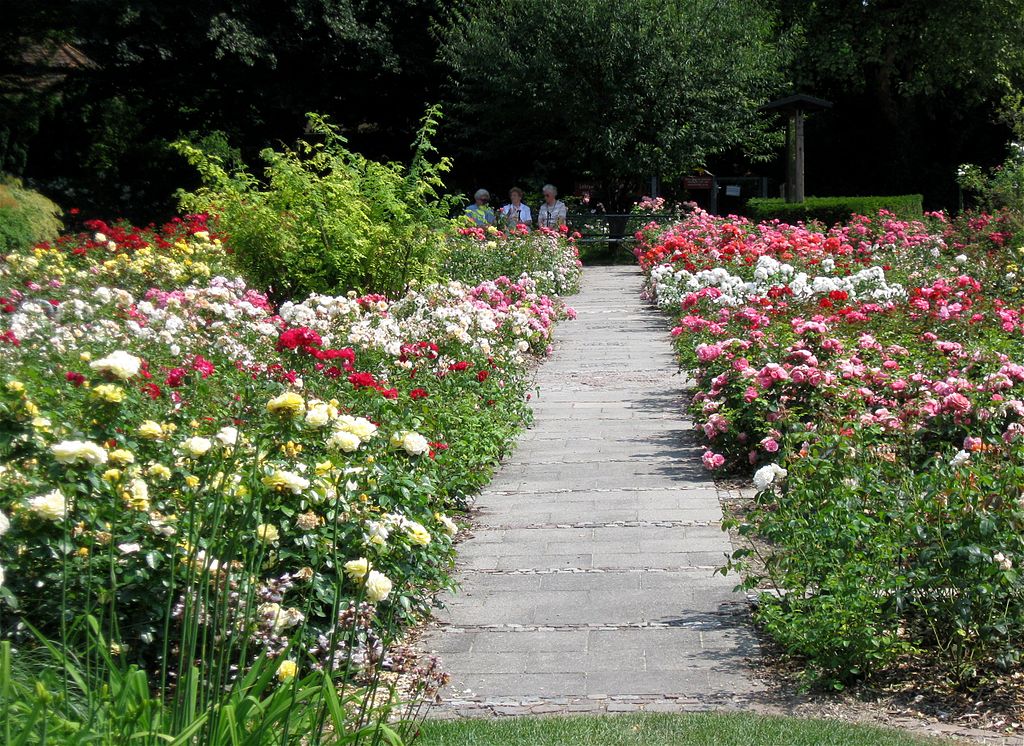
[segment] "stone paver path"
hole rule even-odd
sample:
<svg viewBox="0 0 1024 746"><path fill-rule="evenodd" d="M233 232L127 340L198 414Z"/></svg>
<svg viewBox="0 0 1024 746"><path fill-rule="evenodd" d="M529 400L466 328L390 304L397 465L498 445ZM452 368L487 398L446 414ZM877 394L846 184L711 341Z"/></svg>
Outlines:
<svg viewBox="0 0 1024 746"><path fill-rule="evenodd" d="M525 433L511 458L479 500L475 534L459 546L461 591L451 598L422 643L425 650L438 652L452 677L439 714L650 710L690 709L742 703L758 690L743 660L757 654L757 645L742 616L744 597L731 591L737 580L712 574L730 548L715 487L705 473L682 402L683 377L677 374L664 318L639 299L641 276L635 267L587 268L582 293L571 299L579 319L560 325L554 354L539 371L534 427Z"/></svg>

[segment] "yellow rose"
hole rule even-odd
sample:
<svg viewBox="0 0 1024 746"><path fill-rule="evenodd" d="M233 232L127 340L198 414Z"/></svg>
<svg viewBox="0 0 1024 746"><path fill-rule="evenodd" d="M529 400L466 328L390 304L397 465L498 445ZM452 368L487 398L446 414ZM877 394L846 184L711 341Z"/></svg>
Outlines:
<svg viewBox="0 0 1024 746"><path fill-rule="evenodd" d="M103 480L111 483L119 481L122 477L122 473L120 469L113 468L105 471L102 475Z"/></svg>
<svg viewBox="0 0 1024 746"><path fill-rule="evenodd" d="M279 681L283 683L290 680L296 676L298 671L298 667L295 661L286 659L280 663L276 674Z"/></svg>
<svg viewBox="0 0 1024 746"><path fill-rule="evenodd" d="M121 496L132 509L143 511L148 511L150 504L148 497L148 486L144 480L136 478L129 483L128 488Z"/></svg>
<svg viewBox="0 0 1024 746"><path fill-rule="evenodd" d="M366 600L372 603L376 603L386 599L392 591L393 587L392 581L385 575L375 570L370 570L366 578L365 584L366 592Z"/></svg>
<svg viewBox="0 0 1024 746"><path fill-rule="evenodd" d="M129 451L125 449L116 449L109 452L108 457L110 461L116 464L123 465L134 463L135 459L133 454Z"/></svg>
<svg viewBox="0 0 1024 746"><path fill-rule="evenodd" d="M193 475L187 475L184 480L187 486L191 488L196 488L200 483L199 478Z"/></svg>
<svg viewBox="0 0 1024 746"><path fill-rule="evenodd" d="M172 473L169 468L162 464L156 463L150 465L146 472L150 476L165 481L171 477Z"/></svg>
<svg viewBox="0 0 1024 746"><path fill-rule="evenodd" d="M146 420L138 427L138 434L142 437L148 439L160 439L164 434L164 430L160 423L150 420Z"/></svg>
<svg viewBox="0 0 1024 746"><path fill-rule="evenodd" d="M364 557L358 559L349 561L344 564L344 571L353 581L360 582L365 578L370 569L369 561Z"/></svg>
<svg viewBox="0 0 1024 746"><path fill-rule="evenodd" d="M424 526L417 522L413 521L405 521L404 528L406 533L412 543L422 546L427 546L431 541L431 536Z"/></svg>
<svg viewBox="0 0 1024 746"><path fill-rule="evenodd" d="M305 410L305 403L302 397L296 393L292 392L286 392L270 400L267 405L268 412L284 416L295 416L301 413Z"/></svg>
<svg viewBox="0 0 1024 746"><path fill-rule="evenodd" d="M25 389L24 384L16 380L11 380L6 385L7 390L12 393L22 393Z"/></svg>
<svg viewBox="0 0 1024 746"><path fill-rule="evenodd" d="M100 399L109 403L119 403L123 401L125 397L125 393L123 389L113 384L101 384L93 389L93 395Z"/></svg>
<svg viewBox="0 0 1024 746"><path fill-rule="evenodd" d="M257 526L255 531L257 539L265 543L274 543L278 541L280 537L280 533L276 526L269 524L261 524Z"/></svg>

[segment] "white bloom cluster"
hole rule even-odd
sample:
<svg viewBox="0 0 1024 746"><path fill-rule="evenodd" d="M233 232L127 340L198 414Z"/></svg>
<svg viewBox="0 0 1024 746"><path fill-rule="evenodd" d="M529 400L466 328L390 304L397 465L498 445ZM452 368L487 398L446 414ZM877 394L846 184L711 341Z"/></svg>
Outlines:
<svg viewBox="0 0 1024 746"><path fill-rule="evenodd" d="M777 464L773 463L759 468L755 473L753 479L753 486L759 492L767 489L776 483L780 482L788 476L788 471Z"/></svg>
<svg viewBox="0 0 1024 746"><path fill-rule="evenodd" d="M721 266L692 273L682 269L676 270L670 265L661 265L651 270L651 281L658 304L662 309L677 308L684 295L707 288L716 288L722 293L716 300L717 304L734 307L749 303L752 299L766 296L771 288L784 284L792 291L794 298L803 301L810 301L835 291L845 291L851 300L883 302L906 298L906 290L901 284L888 282L881 266L866 267L848 276L809 275L766 255L758 257L753 274L753 279L749 281ZM834 262L823 266L827 271L834 270Z"/></svg>

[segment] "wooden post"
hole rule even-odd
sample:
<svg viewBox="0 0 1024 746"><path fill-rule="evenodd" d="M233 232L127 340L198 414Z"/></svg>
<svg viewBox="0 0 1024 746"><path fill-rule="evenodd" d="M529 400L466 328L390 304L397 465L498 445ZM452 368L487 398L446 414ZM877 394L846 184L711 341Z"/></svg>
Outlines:
<svg viewBox="0 0 1024 746"><path fill-rule="evenodd" d="M787 178L783 194L786 201L792 203L801 203L805 201L805 151L804 128L806 112L820 111L831 108L831 102L803 94L798 94L774 101L759 107L759 111L774 112L786 112L788 116L786 137L787 153Z"/></svg>
<svg viewBox="0 0 1024 746"><path fill-rule="evenodd" d="M790 110L787 129L787 143L788 165L786 192L786 201L792 203L803 203L805 198L804 143L804 113L802 109Z"/></svg>
<svg viewBox="0 0 1024 746"><path fill-rule="evenodd" d="M805 199L805 171L804 124L805 118L803 109L797 109L795 113L796 123L796 173L794 201L798 203L803 203Z"/></svg>

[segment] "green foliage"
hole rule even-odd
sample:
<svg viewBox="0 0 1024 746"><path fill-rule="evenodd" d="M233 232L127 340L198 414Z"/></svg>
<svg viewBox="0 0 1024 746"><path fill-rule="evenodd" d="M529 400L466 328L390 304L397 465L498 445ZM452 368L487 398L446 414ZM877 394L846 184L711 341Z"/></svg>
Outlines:
<svg viewBox="0 0 1024 746"><path fill-rule="evenodd" d="M229 172L219 157L180 140L175 147L199 170L205 185L195 192L179 194L185 210L214 214L216 227L225 234L236 253L238 264L252 284L268 289L278 298L353 290L397 296L411 280L423 281L435 278L453 199L441 195L442 175L452 166L448 158L430 159L435 150L431 144L440 112L434 107L424 117L411 164L379 163L348 150L338 129L320 115L309 114L309 129L320 142L299 141L295 149L261 151L266 167L263 181L242 168Z"/></svg>
<svg viewBox="0 0 1024 746"><path fill-rule="evenodd" d="M905 195L853 197L809 197L802 203L789 203L779 198L755 198L748 201L746 209L753 221L779 220L785 223L808 222L814 220L829 226L848 221L852 215L875 215L882 210L887 210L902 218L919 218L922 213L922 196L918 194Z"/></svg>
<svg viewBox="0 0 1024 746"><path fill-rule="evenodd" d="M911 452L894 453L880 428L861 428L851 434L822 437L787 462L789 474L783 491L763 490L740 531L762 537L773 549L746 580L749 588L767 579L780 595L762 595L757 620L792 654L807 659L811 675L838 688L848 681L889 666L906 653L926 648L956 684L967 683L992 664L1006 669L1018 661L1024 623L1024 599L1017 570L1004 556L1019 556L1024 549L1021 531L1024 509L1015 498L1023 475L1018 458L975 452L965 464L951 463L949 451L928 458L923 442ZM733 566L745 565L751 550L737 550Z"/></svg>
<svg viewBox="0 0 1024 746"><path fill-rule="evenodd" d="M987 171L976 165L964 163L958 171L958 182L963 189L972 195L979 207L994 212L1002 212L1006 219L1013 224L1015 234L1024 235L1024 92L1013 88L1007 79L1006 84L1009 90L1003 99L1003 117L1014 131L1014 140L1010 143L1007 156L1003 163Z"/></svg>
<svg viewBox="0 0 1024 746"><path fill-rule="evenodd" d="M340 746L368 738L399 746L403 724L385 725L391 701L384 697L385 708L366 700L376 687L338 689L337 672L315 671L285 682L278 682L278 662L263 657L242 677L230 684L205 708L196 698L196 667L183 676L182 687L188 699L178 711L153 694L159 687L142 668L123 665L109 652L102 638L96 634L87 654L100 662L91 670L69 651L40 638L42 646L32 653L12 649L10 642L0 642L0 734L9 746L132 746L185 745L199 742L212 746L285 746L328 742ZM360 725L359 720L376 720L375 724ZM365 717L352 717L362 709Z"/></svg>
<svg viewBox="0 0 1024 746"><path fill-rule="evenodd" d="M517 282L524 273L528 275L534 292L558 297L573 294L579 291L581 266L574 238L560 231L545 229L531 231L524 226L524 230L514 229L505 232L492 228L484 229L480 228L462 229L458 235L451 237L442 270L446 277L471 285L503 278Z"/></svg>
<svg viewBox="0 0 1024 746"><path fill-rule="evenodd" d="M24 187L19 180L8 178L0 178L0 253L29 248L34 244L56 238L62 226L61 213L59 206L39 193Z"/></svg>
<svg viewBox="0 0 1024 746"><path fill-rule="evenodd" d="M753 156L768 154L777 141L755 108L779 88L787 45L777 43L772 15L754 0L702 0L686 3L598 0L502 0L476 3L451 14L443 31L441 56L451 70L456 128L465 150L475 155L496 154L501 160L530 159L537 168L554 166L603 178L633 177L638 173L658 173L670 178L705 162L710 156L740 147Z"/></svg>
<svg viewBox="0 0 1024 746"><path fill-rule="evenodd" d="M424 723L417 746L508 746L512 744L535 746L650 746L654 744L680 746L749 746L753 744L779 746L948 746L946 741L920 739L900 731L847 723L836 720L813 720L799 717L781 718L746 712L720 712L663 714L647 713L607 716L469 718L453 720L430 720Z"/></svg>

